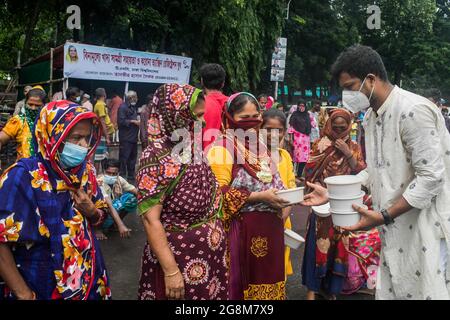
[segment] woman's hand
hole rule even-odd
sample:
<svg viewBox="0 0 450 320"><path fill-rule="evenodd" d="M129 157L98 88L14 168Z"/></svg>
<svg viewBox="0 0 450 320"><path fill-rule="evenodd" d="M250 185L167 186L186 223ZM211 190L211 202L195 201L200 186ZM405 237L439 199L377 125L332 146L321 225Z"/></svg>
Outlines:
<svg viewBox="0 0 450 320"><path fill-rule="evenodd" d="M322 205L328 202L328 193L327 189L318 184L313 184L309 182L307 182L307 186L314 190L310 193L305 195L304 197L304 201L301 202L301 205L306 206L315 206Z"/></svg>
<svg viewBox="0 0 450 320"><path fill-rule="evenodd" d="M278 196L276 193L279 190L275 189L271 189L264 191L260 192L261 201L264 202L273 208L277 209L281 209L286 207L290 205L289 201L287 201Z"/></svg>
<svg viewBox="0 0 450 320"><path fill-rule="evenodd" d="M165 281L165 287L166 295L168 299L175 299L177 300L184 299L185 291L184 282L183 277L179 269L175 275L174 275L169 274L169 276L165 275L164 279Z"/></svg>
<svg viewBox="0 0 450 320"><path fill-rule="evenodd" d="M20 293L15 293L16 298L19 300L36 300L36 295L31 289L27 287L25 291Z"/></svg>
<svg viewBox="0 0 450 320"><path fill-rule="evenodd" d="M290 215L292 208L293 207L287 207L283 209L282 212L282 218L285 222L287 219Z"/></svg>
<svg viewBox="0 0 450 320"><path fill-rule="evenodd" d="M91 192L86 193L83 189L79 189L72 193L73 199L75 203L75 208L79 211L80 211L82 215L88 218L91 218L95 216L97 212L97 210L94 204L91 199Z"/></svg>
<svg viewBox="0 0 450 320"><path fill-rule="evenodd" d="M337 139L335 142L335 147L343 153L346 158L349 158L351 155L352 157L352 152L350 148L347 143L346 143L341 139Z"/></svg>

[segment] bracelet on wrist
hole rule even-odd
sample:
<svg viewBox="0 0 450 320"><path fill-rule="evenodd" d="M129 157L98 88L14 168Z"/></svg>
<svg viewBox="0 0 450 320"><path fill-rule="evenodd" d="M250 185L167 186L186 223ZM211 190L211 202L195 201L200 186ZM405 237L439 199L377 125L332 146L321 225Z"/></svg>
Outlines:
<svg viewBox="0 0 450 320"><path fill-rule="evenodd" d="M165 275L165 277L172 277L176 275L180 272L179 268L176 272L169 274Z"/></svg>

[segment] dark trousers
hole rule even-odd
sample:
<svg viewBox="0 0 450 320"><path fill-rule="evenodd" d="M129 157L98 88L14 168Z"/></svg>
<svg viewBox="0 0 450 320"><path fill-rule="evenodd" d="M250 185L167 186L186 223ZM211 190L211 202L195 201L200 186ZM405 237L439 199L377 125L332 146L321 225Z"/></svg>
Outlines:
<svg viewBox="0 0 450 320"><path fill-rule="evenodd" d="M306 165L306 163L304 162L300 163L297 163L297 176L298 178L302 177L303 172Z"/></svg>
<svg viewBox="0 0 450 320"><path fill-rule="evenodd" d="M120 141L119 151L120 171L120 175L127 178L130 182L135 180L135 170L137 158L137 147L138 149L137 143L133 143L124 141Z"/></svg>

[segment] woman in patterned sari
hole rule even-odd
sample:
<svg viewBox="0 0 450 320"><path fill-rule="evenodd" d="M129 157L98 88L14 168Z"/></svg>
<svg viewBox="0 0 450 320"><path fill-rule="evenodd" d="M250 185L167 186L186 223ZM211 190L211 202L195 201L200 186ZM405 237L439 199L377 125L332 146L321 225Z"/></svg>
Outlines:
<svg viewBox="0 0 450 320"><path fill-rule="evenodd" d="M21 160L7 170L0 179L0 277L0 299L66 299L81 300L110 298L110 291L105 267L100 250L92 231L92 225L103 221L107 208L97 184L93 168L87 159L93 154L98 143L101 131L96 115L79 106L68 101L50 102L41 112L35 126L34 141L36 156Z"/></svg>
<svg viewBox="0 0 450 320"><path fill-rule="evenodd" d="M315 294L319 292L330 299L334 299L336 295L341 293L348 275L349 247L349 239L356 238L356 235L350 235L333 225L331 216L323 218L311 213L308 220L308 226L302 270L302 283L308 287L307 300L315 300ZM359 145L350 139L352 116L349 112L343 109L337 109L332 112L321 133L321 139L316 141L313 146L309 161L305 167L306 181L326 186L324 181L327 177L339 175L353 175L358 173L366 167ZM372 240L377 238L377 234L371 234L370 240L363 243L370 245L367 259L373 253L379 252L379 242ZM345 286L348 291L354 291L352 283ZM355 255L360 251L354 247L355 241L351 240Z"/></svg>
<svg viewBox="0 0 450 320"><path fill-rule="evenodd" d="M149 143L141 156L137 178L138 186L138 210L142 217L148 241L144 249L142 260L142 267L139 290L139 299L144 300L152 299L223 300L228 298L227 283L226 248L226 240L220 216L221 197L217 182L208 165L203 161L190 162L184 156L190 156L194 150L195 154L202 156L202 142L187 143L186 153L179 156L174 149L177 143L170 140L176 131L184 130L183 141L193 136L195 120L202 120L204 111L204 98L200 90L188 85L165 84L157 90L149 107L148 131ZM201 126L197 129L201 132Z"/></svg>
<svg viewBox="0 0 450 320"><path fill-rule="evenodd" d="M272 161L269 152L260 138L259 131L262 121L259 104L254 96L248 93L239 93L231 96L228 101L226 107L224 125L227 130L218 140L208 153L208 159L224 194L223 210L226 229L228 233L230 257L230 299L237 300L264 300L285 299L284 233L282 209L288 204L276 195L275 191L285 189L276 166ZM240 133L247 135L248 139L239 138ZM285 218L288 214L288 210L284 210Z"/></svg>

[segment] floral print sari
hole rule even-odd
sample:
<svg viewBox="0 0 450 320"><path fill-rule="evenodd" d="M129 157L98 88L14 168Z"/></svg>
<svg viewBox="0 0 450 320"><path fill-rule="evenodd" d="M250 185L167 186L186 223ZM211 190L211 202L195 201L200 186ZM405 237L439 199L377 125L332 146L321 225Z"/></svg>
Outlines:
<svg viewBox="0 0 450 320"><path fill-rule="evenodd" d="M76 300L99 299L109 299L111 295L106 271L100 249L92 232L91 223L75 208L70 191L81 188L92 195L92 200L97 208L100 218L96 223L101 223L107 211L107 207L96 181L93 167L86 161L77 167L70 170L63 169L59 160L59 147L75 124L83 120L91 120L93 124L89 157L94 153L101 133L98 120L94 114L79 106L68 101L57 101L49 104L42 110L36 125L34 139L37 156L19 161L5 172L0 179L0 242L10 245L18 269L29 288L35 292L37 299L71 299ZM15 297L8 287L0 281L0 298L14 299Z"/></svg>

